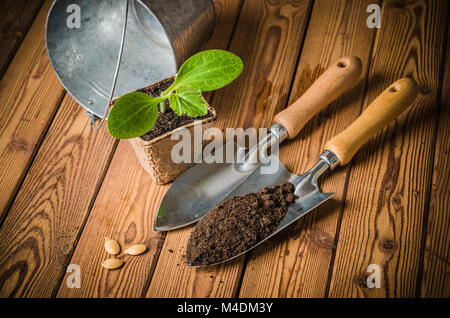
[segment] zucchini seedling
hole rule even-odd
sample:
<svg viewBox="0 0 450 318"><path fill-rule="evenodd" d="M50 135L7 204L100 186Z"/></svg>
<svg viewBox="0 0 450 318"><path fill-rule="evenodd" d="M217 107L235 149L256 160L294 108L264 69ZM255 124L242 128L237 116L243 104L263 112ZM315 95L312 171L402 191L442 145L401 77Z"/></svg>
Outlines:
<svg viewBox="0 0 450 318"><path fill-rule="evenodd" d="M215 49L198 52L183 63L173 83L156 98L141 92L131 92L120 97L114 104L109 114L107 124L109 133L114 137L121 139L127 139L141 136L149 132L156 123L159 111L165 112L165 100L168 99L170 107L178 116L185 115L192 117L205 116L208 112L206 103L201 93L218 89L227 85L240 75L243 69L242 60L234 54L227 51Z"/></svg>

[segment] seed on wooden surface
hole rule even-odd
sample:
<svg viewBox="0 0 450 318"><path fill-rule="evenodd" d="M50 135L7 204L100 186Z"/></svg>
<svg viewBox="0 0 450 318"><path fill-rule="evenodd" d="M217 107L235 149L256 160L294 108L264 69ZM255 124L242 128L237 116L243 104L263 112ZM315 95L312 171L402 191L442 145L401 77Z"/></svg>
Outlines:
<svg viewBox="0 0 450 318"><path fill-rule="evenodd" d="M125 254L132 255L139 255L143 253L147 250L147 247L145 245L141 244L137 244L130 247L125 250L124 251Z"/></svg>
<svg viewBox="0 0 450 318"><path fill-rule="evenodd" d="M112 255L115 255L119 253L120 251L120 247L118 243L114 240L107 237L105 237L105 241L104 245L106 252Z"/></svg>
<svg viewBox="0 0 450 318"><path fill-rule="evenodd" d="M124 262L122 260L114 258L110 258L103 261L101 265L105 268L113 270L113 269L117 269L121 267L122 266Z"/></svg>

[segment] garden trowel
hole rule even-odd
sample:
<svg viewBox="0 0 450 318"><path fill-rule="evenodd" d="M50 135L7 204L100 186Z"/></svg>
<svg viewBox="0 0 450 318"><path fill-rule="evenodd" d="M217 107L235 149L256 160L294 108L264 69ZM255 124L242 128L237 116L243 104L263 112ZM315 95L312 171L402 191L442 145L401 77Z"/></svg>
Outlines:
<svg viewBox="0 0 450 318"><path fill-rule="evenodd" d="M244 181L251 176L257 168L271 160L266 154L268 149L277 149L279 144L286 139L293 139L310 119L357 82L360 77L363 65L358 57L343 57L329 67L309 88L305 93L287 108L276 115L267 135L257 145L250 149L245 149L232 140L223 146L227 149L231 142L235 148L237 156L266 158L258 161L246 160L240 163L238 159L230 163L198 163L179 176L171 186L160 204L154 226L154 231L166 231L189 225L199 220L208 211L227 196Z"/></svg>
<svg viewBox="0 0 450 318"><path fill-rule="evenodd" d="M332 170L337 166L347 164L362 145L371 137L402 113L414 100L419 92L414 81L408 78L404 78L395 82L379 95L349 127L326 143L317 163L308 171L301 175L293 174L287 171L279 161L279 170L272 174L266 175L261 171L269 162L264 163L257 168L238 186L227 196L228 198L259 191L262 187L269 187L275 184L281 184L285 182L291 182L295 187L295 193L298 197L295 202L289 206L287 213L273 232L255 245L243 252L237 254L231 258L219 262L224 262L243 254L278 233L313 209L332 197L334 193L321 193L316 180L328 169ZM188 264L190 266L214 265L212 264ZM271 160L279 160L276 156L272 156Z"/></svg>

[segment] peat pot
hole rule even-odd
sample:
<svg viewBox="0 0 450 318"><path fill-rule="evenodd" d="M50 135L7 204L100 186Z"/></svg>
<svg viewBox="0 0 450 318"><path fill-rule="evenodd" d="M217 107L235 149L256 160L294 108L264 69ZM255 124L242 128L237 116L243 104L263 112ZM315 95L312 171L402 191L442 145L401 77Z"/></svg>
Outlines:
<svg viewBox="0 0 450 318"><path fill-rule="evenodd" d="M162 135L156 137L150 140L146 140L142 137L133 138L129 140L142 166L155 182L159 184L164 184L172 181L185 171L192 166L196 158L193 157L194 151L194 125L201 125L203 133L217 117L216 111L206 102L209 113L208 118L199 119L181 126ZM180 140L176 139L172 140L172 135L182 129L187 129L192 137L190 142L191 154L192 154L190 163L174 163L171 156L172 149ZM157 86L166 81L172 82L176 75L170 77L134 91L137 92L146 92L152 87ZM209 142L202 140L202 149ZM120 97L117 97L111 102L113 103Z"/></svg>

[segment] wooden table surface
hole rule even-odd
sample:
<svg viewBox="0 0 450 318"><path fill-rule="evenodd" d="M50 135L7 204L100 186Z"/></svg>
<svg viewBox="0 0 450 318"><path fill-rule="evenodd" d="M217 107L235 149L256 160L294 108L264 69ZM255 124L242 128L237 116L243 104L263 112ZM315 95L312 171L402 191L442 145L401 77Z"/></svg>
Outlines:
<svg viewBox="0 0 450 318"><path fill-rule="evenodd" d="M44 40L45 19L52 0L2 0L0 7L0 77L0 296L5 297L430 297L450 297L450 201L449 197L450 131L450 76L449 3L445 0L416 1L388 0L335 1L331 0L216 0L217 19L214 34L205 47L226 49L240 56L245 66L243 74L232 84L207 97L218 112L217 127L268 127L274 115L302 94L327 67L341 56L358 55L364 63L363 76L357 85L311 121L294 140L282 145L280 159L293 173L303 172L314 164L326 140L349 125L376 96L396 79L409 75L419 83L420 94L410 109L363 147L348 166L338 169L323 180L323 191L336 191L335 197L265 244L248 254L223 265L205 268L187 268L184 263L185 246L192 227L165 233L153 233L152 228L156 209L168 187L155 185L140 166L128 141L114 140L105 129L93 131L85 112L61 86L48 60ZM116 271L107 271L99 265L107 256L103 247L104 236L115 238L122 246L143 242L150 249L143 256L125 258L125 267ZM366 27L367 5L378 2L382 8L380 29ZM381 268L380 288L366 287L367 268L372 263ZM82 288L68 288L69 264L80 265Z"/></svg>

